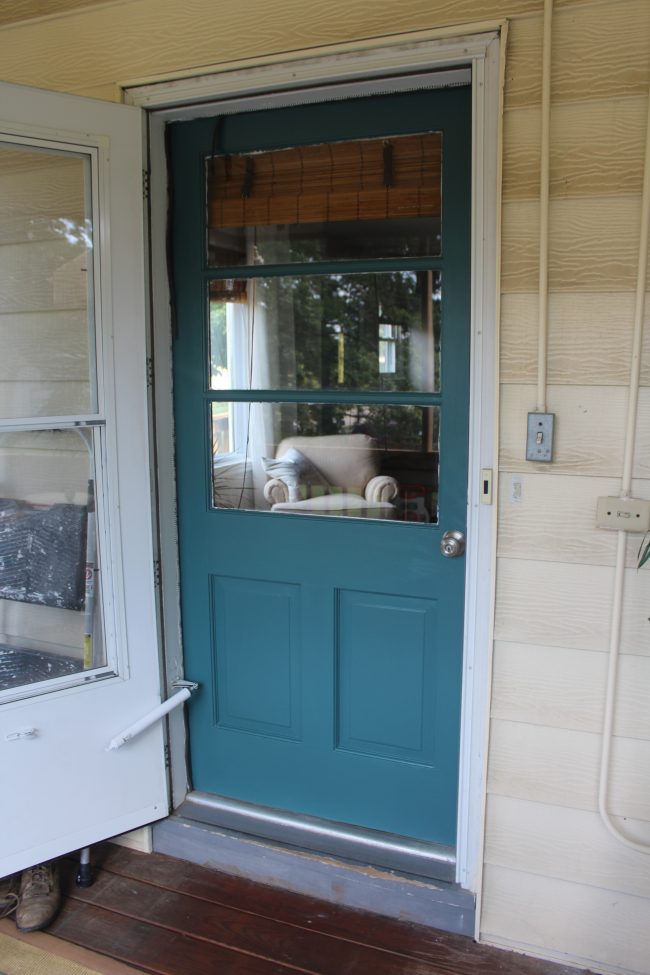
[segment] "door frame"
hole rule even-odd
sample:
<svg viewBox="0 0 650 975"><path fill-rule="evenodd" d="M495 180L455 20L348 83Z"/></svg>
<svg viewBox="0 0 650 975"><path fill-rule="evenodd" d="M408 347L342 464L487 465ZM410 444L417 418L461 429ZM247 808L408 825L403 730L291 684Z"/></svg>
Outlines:
<svg viewBox="0 0 650 975"><path fill-rule="evenodd" d="M272 61L259 59L237 67L226 65L202 75L125 87L125 101L149 110L149 132L151 277L154 428L158 485L158 548L161 567L162 618L168 686L183 678L175 483L171 340L174 325L171 319L166 236L168 201L165 126L167 122L212 114L328 100L340 94L343 83L348 94L361 95L414 88L424 72L472 65L472 175L470 417L467 545L456 880L462 887L478 893L481 879L492 646L496 542L498 411L498 319L499 309L502 98L507 22L480 24L473 33L458 34L458 28L410 33L328 48L315 57L303 52ZM169 754L174 809L186 798L188 787L186 727L180 711L169 716ZM490 472L490 497L485 496L486 470Z"/></svg>

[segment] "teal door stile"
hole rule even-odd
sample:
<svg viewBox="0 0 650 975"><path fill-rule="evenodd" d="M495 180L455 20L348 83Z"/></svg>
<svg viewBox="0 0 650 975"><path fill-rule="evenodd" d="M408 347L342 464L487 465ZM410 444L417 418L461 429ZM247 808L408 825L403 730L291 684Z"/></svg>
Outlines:
<svg viewBox="0 0 650 975"><path fill-rule="evenodd" d="M461 87L225 116L219 124L218 152L235 153L433 131L442 133L442 252L440 257L393 258L209 268L206 259L205 159L213 153L214 118L174 123L171 127L171 164L174 189L173 230L177 333L174 340L174 395L181 574L181 611L186 675L202 685L188 712L194 789L309 815L451 845L455 844L459 754L465 558L445 559L439 549L443 531L466 529L470 318L470 88ZM442 282L440 392L382 392L362 390L211 389L208 376L209 344L208 284L214 280L403 270L440 272ZM213 507L212 404L252 402L415 405L440 409L438 524L285 514Z"/></svg>

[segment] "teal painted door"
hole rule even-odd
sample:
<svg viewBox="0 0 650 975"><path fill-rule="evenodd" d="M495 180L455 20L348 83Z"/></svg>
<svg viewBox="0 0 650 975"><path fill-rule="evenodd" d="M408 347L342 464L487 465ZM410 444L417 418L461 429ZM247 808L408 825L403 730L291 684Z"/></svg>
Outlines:
<svg viewBox="0 0 650 975"><path fill-rule="evenodd" d="M171 125L175 300L174 376L183 634L186 674L202 686L189 711L193 787L200 791L445 844L455 843L457 803L465 558L445 559L439 550L442 532L466 526L469 371L470 89L456 88L196 120ZM386 205L384 221L373 208L379 195L398 201L401 173L428 166L440 149L441 200L429 210L404 189L404 223ZM364 180L374 165L378 190L356 191L356 204L349 204L349 181ZM258 204L266 191L265 213L254 233L244 210ZM287 197L299 197L298 209L313 205L315 216L287 218ZM420 175L419 198L429 200L428 178ZM344 221L333 212L340 203L348 207ZM206 204L206 172L213 194Z"/></svg>

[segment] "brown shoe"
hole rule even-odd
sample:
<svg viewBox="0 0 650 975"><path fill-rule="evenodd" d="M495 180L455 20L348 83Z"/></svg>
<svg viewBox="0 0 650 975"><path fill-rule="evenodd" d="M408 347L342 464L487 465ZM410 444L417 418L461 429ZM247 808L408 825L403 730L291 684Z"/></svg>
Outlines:
<svg viewBox="0 0 650 975"><path fill-rule="evenodd" d="M60 904L60 889L57 863L46 863L37 865L24 871L21 878L19 897L15 918L17 928L24 932L31 932L43 929L54 919Z"/></svg>
<svg viewBox="0 0 650 975"><path fill-rule="evenodd" d="M19 874L13 874L0 880L0 918L10 916L16 909L18 902L19 880L20 878Z"/></svg>

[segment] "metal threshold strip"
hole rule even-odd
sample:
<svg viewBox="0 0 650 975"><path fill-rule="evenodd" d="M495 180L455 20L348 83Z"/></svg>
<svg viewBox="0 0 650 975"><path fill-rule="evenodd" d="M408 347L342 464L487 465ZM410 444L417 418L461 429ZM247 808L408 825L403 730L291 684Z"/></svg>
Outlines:
<svg viewBox="0 0 650 975"><path fill-rule="evenodd" d="M456 878L456 857L454 848L374 830L338 823L196 791L191 793L175 812L179 815L199 823L220 827L256 837L275 841L310 851L449 883L454 883Z"/></svg>

